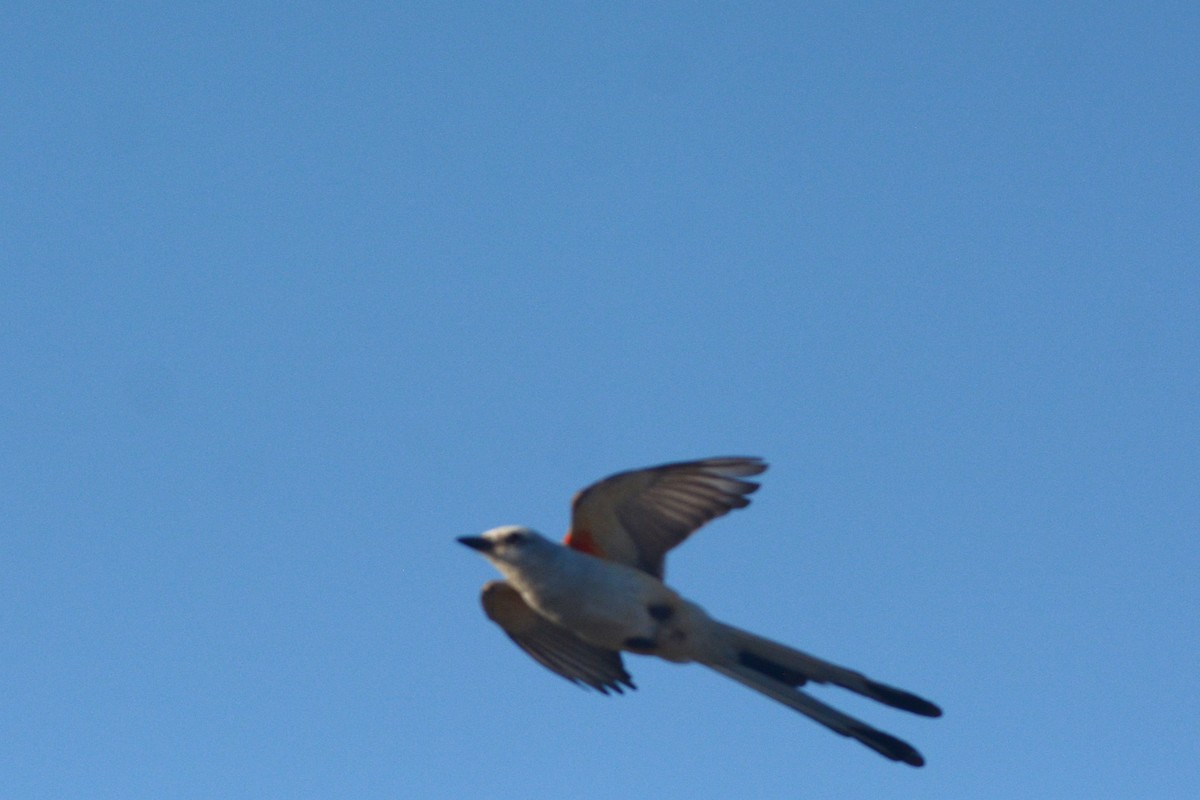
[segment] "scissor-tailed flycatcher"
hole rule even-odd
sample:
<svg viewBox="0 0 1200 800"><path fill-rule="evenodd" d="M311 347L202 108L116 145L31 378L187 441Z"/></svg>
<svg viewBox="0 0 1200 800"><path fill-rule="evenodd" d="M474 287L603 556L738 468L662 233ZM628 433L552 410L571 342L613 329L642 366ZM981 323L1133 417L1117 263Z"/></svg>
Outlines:
<svg viewBox="0 0 1200 800"><path fill-rule="evenodd" d="M635 687L624 667L620 651L657 656L676 663L698 662L814 719L839 734L854 738L888 758L916 766L925 764L921 755L907 743L823 704L798 688L809 682L834 684L894 707L929 717L941 716L940 708L918 696L872 680L859 673L714 620L699 606L685 599L662 582L665 554L708 521L746 505L759 484L743 479L763 472L767 465L757 458L725 457L670 464L612 475L584 489L574 497L570 529L562 546L523 526L502 526L458 541L483 553L507 580L486 583L481 598L486 614L539 663L562 676L605 693Z"/></svg>

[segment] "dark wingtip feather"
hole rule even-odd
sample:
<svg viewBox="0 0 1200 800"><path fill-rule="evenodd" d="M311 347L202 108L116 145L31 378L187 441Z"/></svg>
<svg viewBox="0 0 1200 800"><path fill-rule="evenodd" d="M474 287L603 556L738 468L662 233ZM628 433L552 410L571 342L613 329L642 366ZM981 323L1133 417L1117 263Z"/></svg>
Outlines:
<svg viewBox="0 0 1200 800"><path fill-rule="evenodd" d="M611 692L619 695L623 694L627 690L636 690L637 688L631 679L627 677L623 677L604 682L598 680L592 681L583 681L572 679L571 680L582 688L590 688L595 690L606 696Z"/></svg>

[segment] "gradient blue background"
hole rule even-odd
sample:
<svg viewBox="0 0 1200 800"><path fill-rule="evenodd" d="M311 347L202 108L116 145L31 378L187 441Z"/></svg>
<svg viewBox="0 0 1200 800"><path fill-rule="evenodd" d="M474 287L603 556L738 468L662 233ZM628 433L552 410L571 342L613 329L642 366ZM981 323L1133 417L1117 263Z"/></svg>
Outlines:
<svg viewBox="0 0 1200 800"><path fill-rule="evenodd" d="M190 3L6 3L0 13L0 366L0 635L0 797L36 798L1190 797L1200 784L1200 581L1200 8L1194 2L1133 4L455 4ZM539 668L481 616L476 592L492 570L453 538L514 521L560 536L574 490L617 469L725 453L763 455L773 464L753 505L705 530L672 558L667 578L718 616L850 665L943 703L947 716L931 722L833 692L822 696L919 746L930 762L924 771L895 765L703 669L629 658L640 691L617 699L583 692Z"/></svg>

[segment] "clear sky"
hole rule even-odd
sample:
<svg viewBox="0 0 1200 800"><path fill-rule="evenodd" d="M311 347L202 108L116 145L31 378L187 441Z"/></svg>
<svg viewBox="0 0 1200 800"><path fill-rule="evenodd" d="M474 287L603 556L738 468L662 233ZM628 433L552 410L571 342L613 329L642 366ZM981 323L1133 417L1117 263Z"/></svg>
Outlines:
<svg viewBox="0 0 1200 800"><path fill-rule="evenodd" d="M459 4L453 3L6 3L0 13L0 621L0 795L7 800L183 798L995 798L1192 797L1200 779L1200 129L1200 6L1194 3ZM721 454L761 455L772 463L753 505L704 529L670 559L667 579L718 617L844 663L943 704L944 718L927 721L830 690L822 697L917 745L930 762L922 771L894 764L705 669L628 657L639 691L614 699L577 689L533 663L481 615L477 590L494 572L453 538L511 522L562 535L572 492L614 470Z"/></svg>

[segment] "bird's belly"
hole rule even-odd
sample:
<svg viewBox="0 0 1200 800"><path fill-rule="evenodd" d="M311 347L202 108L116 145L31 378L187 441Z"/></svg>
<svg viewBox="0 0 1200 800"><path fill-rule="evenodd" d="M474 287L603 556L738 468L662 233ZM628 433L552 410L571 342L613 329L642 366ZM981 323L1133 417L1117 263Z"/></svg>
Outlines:
<svg viewBox="0 0 1200 800"><path fill-rule="evenodd" d="M628 640L652 636L653 626L641 603L631 596L617 597L606 594L576 595L576 601L558 610L556 621L592 644L608 649L622 650Z"/></svg>
<svg viewBox="0 0 1200 800"><path fill-rule="evenodd" d="M562 591L539 592L531 601L541 613L596 646L614 650L628 649L626 644L629 640L651 638L657 624L647 611L647 606L664 594L673 596L673 592L654 579L631 571L627 573L608 570L596 579L584 574Z"/></svg>
<svg viewBox="0 0 1200 800"><path fill-rule="evenodd" d="M660 582L648 576L630 571L628 575L605 574L602 581L576 581L568 592L538 596L535 605L541 613L592 644L607 649L657 656L673 662L685 663L695 660L700 642L710 628L708 616L702 608L684 599Z"/></svg>

